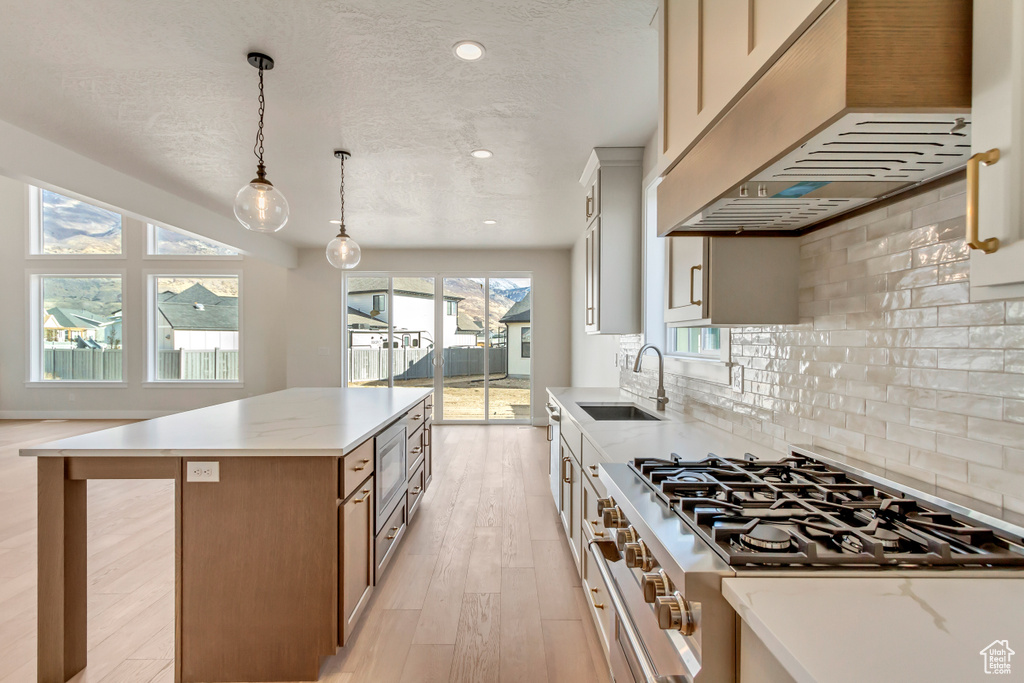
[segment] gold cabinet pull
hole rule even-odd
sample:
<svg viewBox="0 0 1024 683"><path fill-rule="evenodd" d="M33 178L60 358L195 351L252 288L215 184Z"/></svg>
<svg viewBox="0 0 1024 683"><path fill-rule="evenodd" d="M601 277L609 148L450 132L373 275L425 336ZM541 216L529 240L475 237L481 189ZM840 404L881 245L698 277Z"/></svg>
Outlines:
<svg viewBox="0 0 1024 683"><path fill-rule="evenodd" d="M414 415L410 418L413 420L420 420L422 419L422 415L416 414L418 415Z"/></svg>
<svg viewBox="0 0 1024 683"><path fill-rule="evenodd" d="M355 504L360 504L366 501L370 496L370 489L363 489L361 492L364 494L362 498L354 499L353 502Z"/></svg>
<svg viewBox="0 0 1024 683"><path fill-rule="evenodd" d="M597 478L599 477L598 469L598 465L590 465L588 466L592 473L591 476Z"/></svg>
<svg viewBox="0 0 1024 683"><path fill-rule="evenodd" d="M979 171L981 165L989 166L996 163L1000 158L1000 152L996 147L985 152L980 152L971 156L967 163L966 195L967 199L966 216L966 240L970 248L980 250L986 253L993 253L998 250L1000 244L999 239L994 237L983 240L979 239L978 212Z"/></svg>
<svg viewBox="0 0 1024 683"><path fill-rule="evenodd" d="M597 529L594 521L587 520L591 527L592 534L596 537L605 537L605 532Z"/></svg>
<svg viewBox="0 0 1024 683"><path fill-rule="evenodd" d="M586 197L586 217L587 219L591 218L593 214L593 210L594 200L593 194L591 194Z"/></svg>
<svg viewBox="0 0 1024 683"><path fill-rule="evenodd" d="M691 305L702 306L702 300L694 300L695 284L695 275L697 270L702 270L702 264L697 264L699 265L692 266L690 270L690 301Z"/></svg>
<svg viewBox="0 0 1024 683"><path fill-rule="evenodd" d="M571 477L571 471L567 474L566 466L569 462L569 458L564 456L563 455L562 466L562 479L564 483L568 484L572 484Z"/></svg>
<svg viewBox="0 0 1024 683"><path fill-rule="evenodd" d="M395 538L400 527L392 527L391 531L386 538L388 539L386 540L392 540Z"/></svg>
<svg viewBox="0 0 1024 683"><path fill-rule="evenodd" d="M604 603L597 603L595 597L599 589L597 588L591 588L592 595L591 598L592 603L596 609L604 609L605 607Z"/></svg>
<svg viewBox="0 0 1024 683"><path fill-rule="evenodd" d="M356 467L352 467L353 471L360 471L366 468L370 461L370 459L362 459L361 461L361 465Z"/></svg>
<svg viewBox="0 0 1024 683"><path fill-rule="evenodd" d="M416 447L414 447L411 451L412 454L417 454L420 452L421 448L418 446Z"/></svg>

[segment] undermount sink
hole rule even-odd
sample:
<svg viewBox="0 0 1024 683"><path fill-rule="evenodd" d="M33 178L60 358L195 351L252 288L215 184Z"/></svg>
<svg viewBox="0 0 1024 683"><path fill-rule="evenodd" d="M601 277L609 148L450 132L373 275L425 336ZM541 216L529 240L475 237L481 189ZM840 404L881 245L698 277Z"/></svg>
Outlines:
<svg viewBox="0 0 1024 683"><path fill-rule="evenodd" d="M601 421L657 421L662 419L630 403L576 403L579 407L596 420Z"/></svg>

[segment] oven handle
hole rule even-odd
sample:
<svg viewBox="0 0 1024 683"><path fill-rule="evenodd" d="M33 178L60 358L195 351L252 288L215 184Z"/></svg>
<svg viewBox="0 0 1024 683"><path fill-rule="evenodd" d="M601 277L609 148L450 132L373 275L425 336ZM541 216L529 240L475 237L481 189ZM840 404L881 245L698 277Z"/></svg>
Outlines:
<svg viewBox="0 0 1024 683"><path fill-rule="evenodd" d="M665 676L659 675L653 663L621 595L618 585L612 574L602 551L598 546L602 543L615 543L605 540L592 539L587 545L595 561L599 573L607 588L608 594L618 618L619 624L625 634L627 643L642 671L643 679L642 683L692 683L692 679L685 676L673 675Z"/></svg>

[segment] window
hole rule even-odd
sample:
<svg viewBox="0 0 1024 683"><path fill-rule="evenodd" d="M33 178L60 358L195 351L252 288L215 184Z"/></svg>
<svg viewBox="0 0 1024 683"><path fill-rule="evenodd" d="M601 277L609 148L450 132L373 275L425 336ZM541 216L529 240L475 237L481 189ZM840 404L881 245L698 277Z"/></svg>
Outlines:
<svg viewBox="0 0 1024 683"><path fill-rule="evenodd" d="M378 315L381 313L386 312L387 308L386 306L387 298L387 294L377 294L372 296L372 310L377 312L373 315Z"/></svg>
<svg viewBox="0 0 1024 683"><path fill-rule="evenodd" d="M151 353L153 358L151 376L158 381L240 381L239 296L239 276L174 276L166 275L151 277L152 328L154 337Z"/></svg>
<svg viewBox="0 0 1024 683"><path fill-rule="evenodd" d="M403 335L403 347L407 347L406 348L410 347L411 343L411 336L406 334L407 335Z"/></svg>
<svg viewBox="0 0 1024 683"><path fill-rule="evenodd" d="M223 257L238 256L238 252L231 248L213 240L178 229L168 228L153 224L149 224L149 244L148 251L149 255L170 256L182 256L195 257L210 256Z"/></svg>
<svg viewBox="0 0 1024 683"><path fill-rule="evenodd" d="M718 358L721 354L721 328L670 328L668 335L668 353L673 354L678 354L704 356Z"/></svg>
<svg viewBox="0 0 1024 683"><path fill-rule="evenodd" d="M458 300L445 300L445 316L457 316L458 312Z"/></svg>
<svg viewBox="0 0 1024 683"><path fill-rule="evenodd" d="M122 348L122 278L118 276L41 276L35 279L39 287L38 340L41 345L37 368L30 375L32 379L42 381L58 381L121 382L123 375Z"/></svg>
<svg viewBox="0 0 1024 683"><path fill-rule="evenodd" d="M44 189L32 188L33 220L32 253L47 255L102 256L118 256L122 254L122 216L118 213Z"/></svg>
<svg viewBox="0 0 1024 683"><path fill-rule="evenodd" d="M523 327L521 335L521 358L531 358L531 328L527 326L528 327Z"/></svg>

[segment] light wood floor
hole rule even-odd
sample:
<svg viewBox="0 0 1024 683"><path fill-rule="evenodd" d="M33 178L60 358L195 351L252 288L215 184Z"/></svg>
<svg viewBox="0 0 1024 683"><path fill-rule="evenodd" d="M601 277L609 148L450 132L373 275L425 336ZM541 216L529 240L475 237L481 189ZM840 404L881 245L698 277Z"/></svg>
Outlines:
<svg viewBox="0 0 1024 683"><path fill-rule="evenodd" d="M334 683L451 681L557 683L608 681L601 650L548 488L545 430L519 426L435 426L435 475L405 538L348 647L323 663L320 680ZM169 683L173 678L173 494L171 481L90 481L89 490L89 666L72 680L78 683ZM121 424L109 421L0 421L0 683L30 683L35 680L36 560L36 473L34 460L16 456L20 447Z"/></svg>

